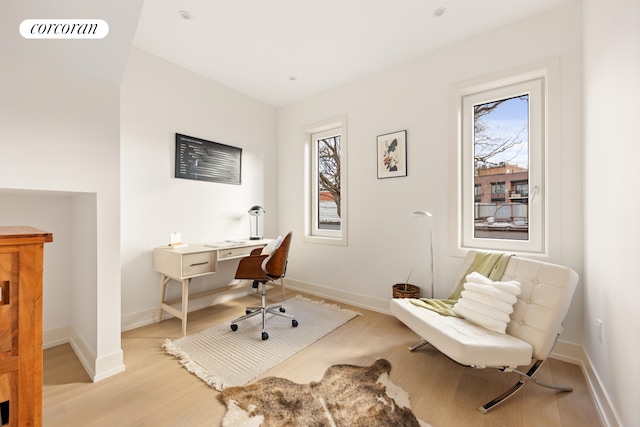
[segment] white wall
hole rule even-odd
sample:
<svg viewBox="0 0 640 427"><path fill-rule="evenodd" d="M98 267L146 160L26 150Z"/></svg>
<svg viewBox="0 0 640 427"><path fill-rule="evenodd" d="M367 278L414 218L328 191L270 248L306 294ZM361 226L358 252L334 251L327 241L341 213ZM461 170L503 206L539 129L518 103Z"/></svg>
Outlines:
<svg viewBox="0 0 640 427"><path fill-rule="evenodd" d="M640 372L637 359L640 352L640 341L638 337L640 289L637 276L639 223L635 215L640 211L640 201L633 193L634 186L640 181L638 131L640 83L640 3L636 0L614 0L604 3L597 0L585 0L584 5L584 83L585 105L584 113L585 143L584 169L585 211L584 279L585 289L584 347L603 389L597 398L610 404L614 411L608 415L610 425L636 426L640 417L638 398L640 391ZM598 337L596 319L603 320L602 341Z"/></svg>
<svg viewBox="0 0 640 427"><path fill-rule="evenodd" d="M71 314L71 286L72 282L70 253L72 246L71 238L72 230L71 214L72 210L72 197L67 193L57 194L53 192L11 191L0 188L0 224L5 225L29 225L44 230L54 232L54 241L44 245L43 302L43 323L46 336L50 331L62 329L66 331L72 321ZM50 345L59 343L53 342L51 338L45 337L44 342ZM65 332L64 341L69 333Z"/></svg>
<svg viewBox="0 0 640 427"><path fill-rule="evenodd" d="M34 226L51 227L55 242L44 253L61 260L60 264L48 264L50 268L44 271L45 295L56 294L55 298L44 302L44 329L57 339L63 339L65 326L86 369L93 378L99 379L124 368L120 343L120 265L119 228L120 224L119 169L119 92L115 87L85 79L11 57L2 57L0 117L0 182L3 189L25 190L26 198L20 199L15 192L3 193L8 203L17 203L12 213L0 211L0 222L8 225L32 220ZM91 247L91 252L83 252L85 263L76 262L73 258L76 243ZM74 216L82 212L90 212L91 217L83 217L83 222L74 221ZM68 300L57 308L53 303L60 299ZM33 200L40 193L45 199Z"/></svg>
<svg viewBox="0 0 640 427"><path fill-rule="evenodd" d="M275 237L280 232L277 221L276 184L278 173L276 153L276 112L274 108L138 49L132 49L121 88L121 136L122 298L123 328L130 328L156 320L159 294L160 274L153 270L152 248L168 244L170 232L180 232L184 243L199 243L249 237L249 207L258 204L265 208L265 236ZM233 185L174 178L175 132L242 148L242 185ZM227 285L234 277L236 262L221 263L218 274L192 280L192 292ZM168 289L168 297L179 295L179 283L172 281Z"/></svg>
<svg viewBox="0 0 640 427"><path fill-rule="evenodd" d="M448 296L456 282L462 260L450 256L448 245L450 235L456 226L454 212L450 210L450 156L456 142L452 126L452 89L457 83L556 57L560 60L560 121L558 137L550 141L549 154L550 228L549 261L565 264L582 274L581 115L581 7L579 2L446 48L411 62L357 81L280 110L278 116L278 163L288 165L279 176L279 221L281 226L294 229L294 242L287 276L299 286L317 293L336 296L387 311L392 284L404 280L410 270L416 267L412 280L422 285L425 297L429 283L427 223L414 221L410 215L411 210L424 209L433 212L436 277L436 297ZM300 238L303 233L303 148L301 136L303 126L345 113L348 123L349 186L348 192L349 218L348 246L343 247L305 243ZM376 176L376 135L407 129L408 137L408 177L378 180ZM562 339L574 343L581 343L582 288L579 284Z"/></svg>

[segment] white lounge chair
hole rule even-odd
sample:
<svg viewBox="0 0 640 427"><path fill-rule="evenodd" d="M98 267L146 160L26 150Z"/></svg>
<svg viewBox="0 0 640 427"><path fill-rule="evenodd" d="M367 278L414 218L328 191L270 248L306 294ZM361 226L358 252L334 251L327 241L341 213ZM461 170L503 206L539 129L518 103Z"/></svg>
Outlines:
<svg viewBox="0 0 640 427"><path fill-rule="evenodd" d="M547 387L562 391L572 391L571 388L542 383L536 380L535 374L551 352L563 328L563 322L569 308L578 280L578 273L567 267L513 256L509 260L501 281L518 281L521 285L521 292L518 296L504 334L490 331L463 318L442 315L414 304L408 299L392 299L390 306L392 314L422 338L421 342L410 348L411 352L426 344L430 344L442 353L459 364L476 368L495 368L505 372L517 372L522 377L512 388L479 408L481 412L486 413L507 399L529 381ZM462 275L467 273L478 251L470 251L465 258ZM528 367L526 374L517 367Z"/></svg>

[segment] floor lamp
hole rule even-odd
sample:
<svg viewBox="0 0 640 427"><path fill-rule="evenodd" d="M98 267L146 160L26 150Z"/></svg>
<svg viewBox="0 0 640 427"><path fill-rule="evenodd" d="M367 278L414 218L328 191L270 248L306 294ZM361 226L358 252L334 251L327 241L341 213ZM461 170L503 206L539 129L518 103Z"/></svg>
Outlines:
<svg viewBox="0 0 640 427"><path fill-rule="evenodd" d="M434 272L433 251L433 240L432 217L433 216L430 212L422 210L418 210L416 211L412 211L411 215L418 218L420 220L425 217L429 217L429 232L430 254L431 280L431 298L433 299L435 298L434 287L434 276L435 276Z"/></svg>

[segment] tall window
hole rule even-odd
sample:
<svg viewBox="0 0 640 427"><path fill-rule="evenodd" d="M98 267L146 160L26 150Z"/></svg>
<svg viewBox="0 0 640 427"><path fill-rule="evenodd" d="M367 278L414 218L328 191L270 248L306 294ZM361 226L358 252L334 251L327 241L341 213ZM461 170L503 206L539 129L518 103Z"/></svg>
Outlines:
<svg viewBox="0 0 640 427"><path fill-rule="evenodd" d="M458 88L460 129L458 180L460 186L458 244L460 248L469 248L523 252L542 253L546 251L546 230L545 185L546 167L547 107L548 69L537 69L524 73L467 85L463 84Z"/></svg>
<svg viewBox="0 0 640 427"><path fill-rule="evenodd" d="M346 245L346 239L346 121L345 117L341 117L306 127L304 131L307 147L306 154L307 176L306 207L305 211L306 221L305 240L320 243Z"/></svg>
<svg viewBox="0 0 640 427"><path fill-rule="evenodd" d="M340 128L313 135L314 165L314 188L315 192L314 199L313 218L315 230L341 230L341 152L340 147L341 137Z"/></svg>

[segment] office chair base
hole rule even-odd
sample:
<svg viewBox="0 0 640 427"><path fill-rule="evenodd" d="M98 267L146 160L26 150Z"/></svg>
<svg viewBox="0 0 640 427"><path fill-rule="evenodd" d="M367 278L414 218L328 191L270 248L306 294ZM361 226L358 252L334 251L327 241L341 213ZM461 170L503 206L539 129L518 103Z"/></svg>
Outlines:
<svg viewBox="0 0 640 427"><path fill-rule="evenodd" d="M266 340L270 337L266 331L266 314L272 314L292 319L291 320L292 327L297 327L299 323L298 322L293 315L287 314L285 308L280 305L270 306L266 306L266 293L267 289L266 282L262 282L262 292L261 299L262 305L258 307L247 307L245 312L246 314L236 319L231 322L231 331L238 331L238 322L242 321L255 316L260 315L262 316L262 332L261 336L262 340Z"/></svg>

